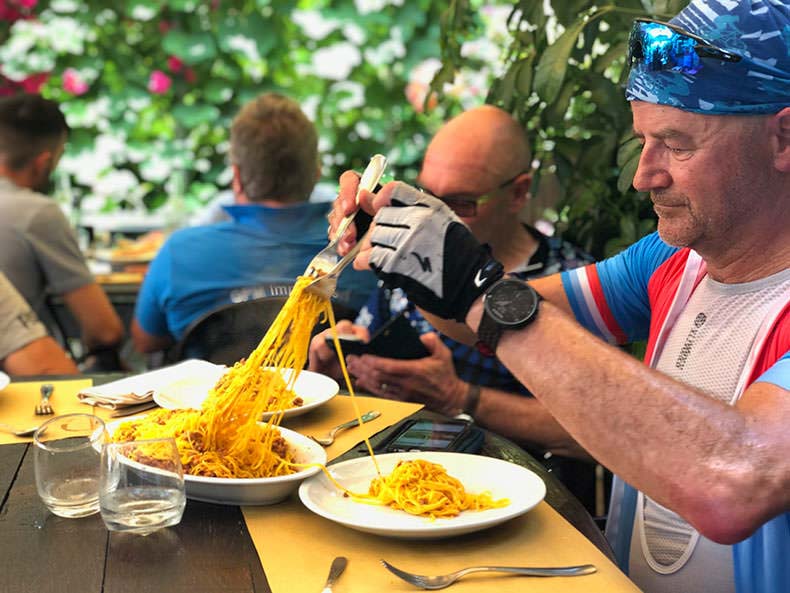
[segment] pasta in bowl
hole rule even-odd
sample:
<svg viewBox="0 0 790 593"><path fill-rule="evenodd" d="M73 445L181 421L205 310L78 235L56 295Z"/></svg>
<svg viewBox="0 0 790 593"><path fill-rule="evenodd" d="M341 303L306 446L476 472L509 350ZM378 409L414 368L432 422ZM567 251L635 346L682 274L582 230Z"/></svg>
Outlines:
<svg viewBox="0 0 790 593"><path fill-rule="evenodd" d="M310 439L294 431L278 427L271 427L263 423L257 423L262 431L274 431L272 452L277 455L278 451L288 452L286 458L289 462L303 467L291 467L289 472L269 472L275 474L267 477L218 477L214 475L196 475L188 471L206 471L192 461L187 460L184 474L186 494L189 499L219 504L236 505L269 505L282 501L298 488L302 481L320 471L320 464L326 464L326 453L322 447ZM171 414L183 412L160 410L149 415L108 423L107 429L113 440L129 440L146 438L149 433L137 434L131 432L129 427L150 417L163 412ZM185 456L184 451L179 447L183 462ZM162 434L162 436L177 436L173 434Z"/></svg>

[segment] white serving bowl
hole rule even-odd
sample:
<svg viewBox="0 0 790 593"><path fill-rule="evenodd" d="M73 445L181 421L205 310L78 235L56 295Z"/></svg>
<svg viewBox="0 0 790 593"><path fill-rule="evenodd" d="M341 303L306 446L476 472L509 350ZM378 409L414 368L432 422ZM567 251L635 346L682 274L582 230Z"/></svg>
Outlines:
<svg viewBox="0 0 790 593"><path fill-rule="evenodd" d="M186 496L190 499L219 504L234 505L270 505L281 501L297 490L303 480L321 471L319 467L312 467L289 475L267 478L221 478L198 476L184 474ZM300 463L313 463L326 465L327 458L325 449L309 438L289 429L277 427L282 436L295 453L295 462ZM138 419L137 417L107 424L107 429L111 436L122 422Z"/></svg>

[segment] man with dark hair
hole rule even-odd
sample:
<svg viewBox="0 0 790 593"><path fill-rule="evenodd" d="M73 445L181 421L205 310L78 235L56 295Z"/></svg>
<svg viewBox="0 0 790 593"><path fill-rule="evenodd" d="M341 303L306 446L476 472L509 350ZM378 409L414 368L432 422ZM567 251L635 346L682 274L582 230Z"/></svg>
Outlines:
<svg viewBox="0 0 790 593"><path fill-rule="evenodd" d="M399 286L423 309L448 321L435 320L447 333L489 348L591 454L617 474L606 530L621 566L645 592L785 593L790 588L790 207L790 5L774 0L694 0L669 23L637 19L629 39L631 71L626 96L632 103L634 133L644 144L633 186L650 194L658 220L658 230L618 255L595 265L528 282L503 277L503 269L442 202L399 183L388 184L376 196L363 192L360 203L376 215L369 248L361 250L354 265L373 268L386 284ZM353 212L358 177L345 173L336 214ZM645 366L609 344L648 338ZM436 263L428 270L415 267L413 254ZM354 237L339 244L344 252Z"/></svg>
<svg viewBox="0 0 790 593"><path fill-rule="evenodd" d="M0 99L0 269L40 316L47 319L46 294L60 295L80 326L83 347L86 352L101 351L116 347L123 338L123 326L105 293L96 283L79 248L74 232L58 205L43 193L49 190L52 174L63 152L69 128L57 104L39 96L22 94Z"/></svg>
<svg viewBox="0 0 790 593"><path fill-rule="evenodd" d="M75 374L79 372L76 366L59 345L47 333L46 329L27 303L0 271L0 368L12 375Z"/></svg>
<svg viewBox="0 0 790 593"><path fill-rule="evenodd" d="M268 296L286 295L314 255L327 244L326 218L332 204L309 203L308 198L319 177L318 140L316 129L294 101L275 92L256 98L244 106L234 119L231 130L230 161L233 173L234 204L224 208L232 220L181 229L170 236L151 264L138 297L132 331L135 346L141 353L164 350L180 339L191 322L217 306ZM340 280L337 293L337 300L357 310L375 284L375 277L368 273L353 272Z"/></svg>

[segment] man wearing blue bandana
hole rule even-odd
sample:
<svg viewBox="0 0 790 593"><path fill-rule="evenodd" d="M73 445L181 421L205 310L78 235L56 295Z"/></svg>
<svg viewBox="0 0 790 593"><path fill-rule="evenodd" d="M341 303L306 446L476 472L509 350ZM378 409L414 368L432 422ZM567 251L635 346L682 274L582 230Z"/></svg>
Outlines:
<svg viewBox="0 0 790 593"><path fill-rule="evenodd" d="M651 195L659 230L610 260L527 283L503 276L502 268L442 203L401 183L390 183L375 195L362 193L361 204L376 215L370 241L354 262L358 268L371 267L387 285L401 287L420 308L447 321L434 320L444 333L479 344L495 354L594 457L617 474L607 531L621 566L645 592L787 593L790 587L790 338L790 5L777 1L695 0L668 24L637 18L629 42L630 76L626 95L632 103L634 133L644 144L633 186ZM357 177L347 172L335 208L341 215L353 210ZM608 344L647 339L646 366ZM340 244L344 253L354 240L353 233Z"/></svg>

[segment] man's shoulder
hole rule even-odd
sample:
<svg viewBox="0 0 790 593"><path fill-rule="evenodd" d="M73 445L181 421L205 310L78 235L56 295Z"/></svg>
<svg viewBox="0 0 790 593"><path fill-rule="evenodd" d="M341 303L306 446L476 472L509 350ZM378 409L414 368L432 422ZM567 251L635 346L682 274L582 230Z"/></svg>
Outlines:
<svg viewBox="0 0 790 593"><path fill-rule="evenodd" d="M0 207L6 216L15 215L17 221L24 219L28 220L41 215L66 220L59 206L55 200L43 194L5 182L0 184Z"/></svg>

